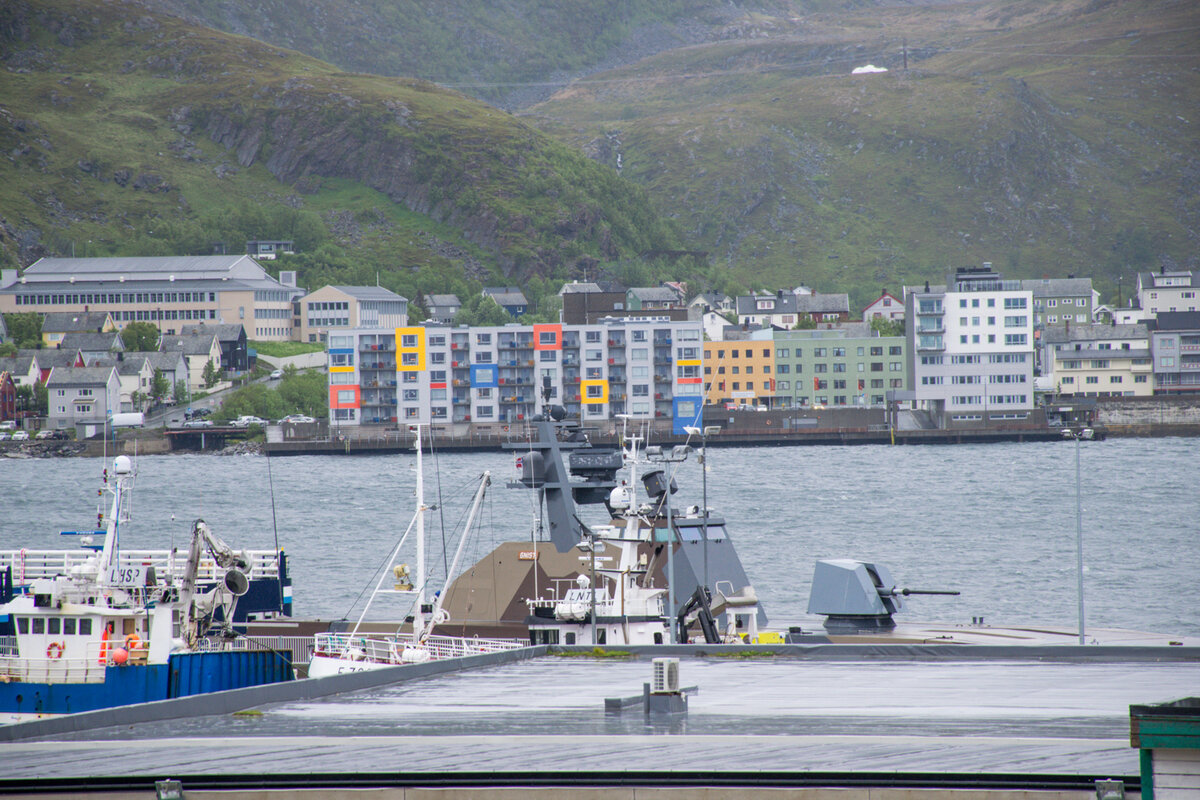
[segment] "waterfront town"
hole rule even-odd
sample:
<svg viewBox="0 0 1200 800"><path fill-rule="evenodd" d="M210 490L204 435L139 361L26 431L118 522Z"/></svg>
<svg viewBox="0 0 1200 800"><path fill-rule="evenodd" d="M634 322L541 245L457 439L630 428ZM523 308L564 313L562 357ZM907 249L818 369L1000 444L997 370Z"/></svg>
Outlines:
<svg viewBox="0 0 1200 800"><path fill-rule="evenodd" d="M890 409L916 428L949 429L1054 422L1053 409L1124 398L1176 397L1200 391L1200 312L1195 271L1138 271L1129 295L1105 304L1089 278L1070 275L1014 280L989 264L947 269L943 283L886 288L864 308L851 308L848 295L805 286L733 297L672 282L644 288L574 281L562 285L558 323L523 323L529 304L519 286L485 287L481 298L513 319L505 324L460 324L463 298L431 292L417 303L379 286L298 287L295 271L270 272L259 242L250 242L245 255L41 259L23 271L5 270L0 281L0 311L11 320L37 314L40 337L33 348L0 326L0 414L6 439L94 436L112 419L229 387L251 376L259 343L300 342L322 350L328 381L327 423L342 432L421 424L505 432L540 413L543 389L572 416L597 425L623 419L652 422L658 430L677 434L696 423L705 407L752 412ZM120 332L135 322L157 332L157 340L128 347Z"/></svg>

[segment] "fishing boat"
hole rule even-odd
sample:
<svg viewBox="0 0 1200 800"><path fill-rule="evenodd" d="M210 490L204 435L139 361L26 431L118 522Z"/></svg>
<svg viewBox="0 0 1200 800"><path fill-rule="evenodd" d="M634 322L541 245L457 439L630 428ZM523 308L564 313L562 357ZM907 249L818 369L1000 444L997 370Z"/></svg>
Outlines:
<svg viewBox="0 0 1200 800"><path fill-rule="evenodd" d="M187 558L175 559L175 554L122 552L121 532L130 520L130 497L135 474L129 457L117 456L105 478L103 493L112 496L107 517L100 515L102 541L77 554L39 553L32 566L29 553L5 554L8 561L0 572L0 620L9 624L12 634L0 638L0 720L11 722L284 681L293 677L289 653L249 648L233 629L239 603L249 592L253 570L263 568L264 554L233 550L201 520L194 521ZM14 561L18 566L17 581L13 574Z"/></svg>
<svg viewBox="0 0 1200 800"><path fill-rule="evenodd" d="M323 632L315 635L313 653L308 666L308 677L313 678L518 648L525 645L523 641L477 637L433 635L434 627L449 621L449 616L443 605L444 593L438 590L433 603L428 602L425 531L425 515L430 511L424 500L424 489L421 426L416 426L416 508L411 522L395 546L354 626L347 632ZM412 613L393 634L363 633L364 621L373 601L382 595L398 595L411 601ZM485 471L481 476L459 544L448 570L448 578L454 574L490 481L490 473ZM407 565L398 564L397 560L410 535L416 533L417 570L414 583L410 578ZM385 588L384 581L390 573L396 579L392 588Z"/></svg>

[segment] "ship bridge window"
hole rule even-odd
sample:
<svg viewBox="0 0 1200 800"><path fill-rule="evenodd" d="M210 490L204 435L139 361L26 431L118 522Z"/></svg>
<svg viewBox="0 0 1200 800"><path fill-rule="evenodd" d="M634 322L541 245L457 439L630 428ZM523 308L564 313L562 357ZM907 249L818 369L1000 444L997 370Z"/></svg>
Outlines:
<svg viewBox="0 0 1200 800"><path fill-rule="evenodd" d="M41 617L34 617L32 620L32 634L45 634L45 618Z"/></svg>
<svg viewBox="0 0 1200 800"><path fill-rule="evenodd" d="M48 619L48 634L56 636L61 633L61 619L57 617L52 617Z"/></svg>
<svg viewBox="0 0 1200 800"><path fill-rule="evenodd" d="M78 634L84 636L91 635L92 631L92 618L80 618L78 626Z"/></svg>
<svg viewBox="0 0 1200 800"><path fill-rule="evenodd" d="M19 634L25 635L29 633L29 618L25 617L19 617L17 620L17 629Z"/></svg>
<svg viewBox="0 0 1200 800"><path fill-rule="evenodd" d="M62 631L64 635L76 635L76 624L77 620L74 618L64 618L62 621Z"/></svg>

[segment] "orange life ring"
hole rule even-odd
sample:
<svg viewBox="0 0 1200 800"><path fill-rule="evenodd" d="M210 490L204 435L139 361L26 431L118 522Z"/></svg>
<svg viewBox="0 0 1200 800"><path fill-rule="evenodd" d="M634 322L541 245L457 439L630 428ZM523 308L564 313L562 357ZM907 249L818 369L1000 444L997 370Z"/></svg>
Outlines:
<svg viewBox="0 0 1200 800"><path fill-rule="evenodd" d="M47 659L60 659L62 656L65 649L65 644L62 642L51 642L48 646L46 652Z"/></svg>
<svg viewBox="0 0 1200 800"><path fill-rule="evenodd" d="M509 426L506 425L502 427L503 432L508 432L509 430Z"/></svg>

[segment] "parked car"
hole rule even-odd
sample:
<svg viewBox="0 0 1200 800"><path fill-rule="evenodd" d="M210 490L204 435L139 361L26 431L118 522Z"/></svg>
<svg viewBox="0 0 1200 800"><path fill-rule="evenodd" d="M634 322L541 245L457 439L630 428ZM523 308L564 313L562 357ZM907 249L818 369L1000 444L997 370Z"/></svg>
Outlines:
<svg viewBox="0 0 1200 800"><path fill-rule="evenodd" d="M268 421L253 415L248 415L239 417L230 424L236 427L248 427L252 425L265 426L269 424Z"/></svg>
<svg viewBox="0 0 1200 800"><path fill-rule="evenodd" d="M8 441L11 437L11 433L8 431L0 431L0 441Z"/></svg>
<svg viewBox="0 0 1200 800"><path fill-rule="evenodd" d="M52 434L51 438L55 440L66 440L70 438L68 432L64 430L54 430Z"/></svg>
<svg viewBox="0 0 1200 800"><path fill-rule="evenodd" d="M16 424L14 420L4 420L0 422L0 431L12 431L16 429Z"/></svg>
<svg viewBox="0 0 1200 800"><path fill-rule="evenodd" d="M48 429L42 429L35 434L34 438L37 440L46 440L54 438L55 431Z"/></svg>
<svg viewBox="0 0 1200 800"><path fill-rule="evenodd" d="M11 438L14 441L24 441L30 438L28 432L23 430L19 430L12 433Z"/></svg>
<svg viewBox="0 0 1200 800"><path fill-rule="evenodd" d="M272 371L269 375L269 379L281 379L283 376L283 372L280 368Z"/></svg>
<svg viewBox="0 0 1200 800"><path fill-rule="evenodd" d="M299 414L293 414L287 416L280 420L280 424L312 424L316 422L316 420L310 416Z"/></svg>
<svg viewBox="0 0 1200 800"><path fill-rule="evenodd" d="M184 428L206 428L213 427L213 422L206 419L192 419L187 421L183 425Z"/></svg>

